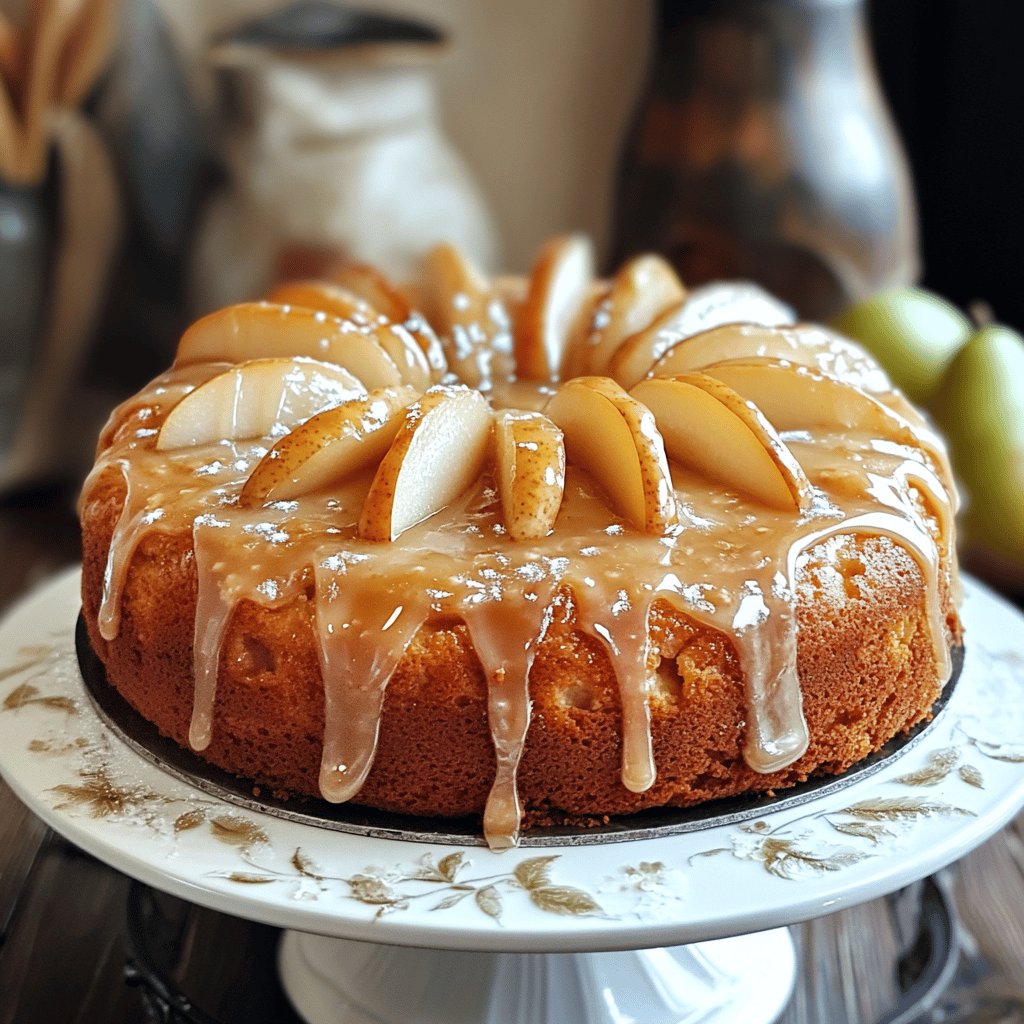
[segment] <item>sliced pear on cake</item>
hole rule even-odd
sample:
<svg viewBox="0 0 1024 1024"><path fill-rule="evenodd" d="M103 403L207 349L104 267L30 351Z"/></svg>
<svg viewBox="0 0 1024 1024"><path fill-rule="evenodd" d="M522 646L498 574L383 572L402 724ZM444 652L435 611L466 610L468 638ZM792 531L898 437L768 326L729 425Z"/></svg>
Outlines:
<svg viewBox="0 0 1024 1024"><path fill-rule="evenodd" d="M567 459L587 471L606 492L615 510L640 530L662 535L678 522L676 502L663 441L651 411L624 391L616 382L604 377L579 377L562 385L548 403L544 413L563 431Z"/></svg>
<svg viewBox="0 0 1024 1024"><path fill-rule="evenodd" d="M514 541L544 538L552 531L563 499L565 472L565 453L562 430L542 413L513 410L505 410L495 415L494 433L497 479L506 528Z"/></svg>
<svg viewBox="0 0 1024 1024"><path fill-rule="evenodd" d="M404 532L451 503L477 480L485 464L490 443L493 415L487 402L479 392L462 385L435 385L406 410L394 439L379 466L364 503L358 532L366 540L391 542Z"/></svg>
<svg viewBox="0 0 1024 1024"><path fill-rule="evenodd" d="M606 280L594 280L585 290L567 334L565 349L559 378L565 380L591 373L586 369L587 341L596 329L596 325L606 322L608 305L611 292L611 284Z"/></svg>
<svg viewBox="0 0 1024 1024"><path fill-rule="evenodd" d="M422 352L429 368L432 383L437 383L447 375L449 371L446 355L441 341L424 315L414 309L400 324L408 332Z"/></svg>
<svg viewBox="0 0 1024 1024"><path fill-rule="evenodd" d="M339 365L305 358L267 358L241 363L215 376L190 392L173 408L164 421L157 436L156 447L162 450L202 445L227 440L241 440L277 436L322 411L366 394L366 389L356 377Z"/></svg>
<svg viewBox="0 0 1024 1024"><path fill-rule="evenodd" d="M760 357L783 359L814 368L874 393L888 393L892 386L879 364L861 348L827 328L806 324L778 327L749 324L728 324L691 336L669 348L650 368L651 376L669 376L700 369L713 363L729 359Z"/></svg>
<svg viewBox="0 0 1024 1024"><path fill-rule="evenodd" d="M763 357L743 359L731 359L710 364L702 372L721 381L757 406L779 430L811 429L819 427L874 431L881 437L896 440L909 439L910 425L902 417L858 387L817 371L813 368L784 360Z"/></svg>
<svg viewBox="0 0 1024 1024"><path fill-rule="evenodd" d="M434 247L425 257L422 295L425 311L445 341L449 365L462 381L473 386L487 386L496 381L508 379L513 371L511 324L508 312L495 287L456 246L445 244Z"/></svg>
<svg viewBox="0 0 1024 1024"><path fill-rule="evenodd" d="M630 388L645 377L651 368L663 354L687 335L686 323L688 319L685 300L662 312L645 328L623 340L607 361L606 372L624 387Z"/></svg>
<svg viewBox="0 0 1024 1024"><path fill-rule="evenodd" d="M389 448L404 418L404 409L418 397L418 392L409 386L375 389L364 398L356 398L314 415L280 439L258 464L241 491L239 504L244 507L258 507L272 501L288 500L326 488L357 470L377 462Z"/></svg>
<svg viewBox="0 0 1024 1024"><path fill-rule="evenodd" d="M238 303L213 312L194 322L185 332L179 342L174 361L175 367L207 362L225 362L240 363L250 359L301 356L331 360L336 346L332 340L335 319L324 313L278 303L264 302Z"/></svg>
<svg viewBox="0 0 1024 1024"><path fill-rule="evenodd" d="M268 301L324 312L340 319L349 319L358 325L371 328L374 337L395 363L404 382L413 386L422 392L434 382L435 372L426 354L429 344L425 347L418 342L405 324L393 324L366 302L340 286L321 281L294 281L277 286L268 297ZM431 330L430 336L436 344L440 344Z"/></svg>
<svg viewBox="0 0 1024 1024"><path fill-rule="evenodd" d="M687 307L689 318L686 328L688 333L695 333L728 323L746 323L769 326L775 326L794 323L796 319L793 309L759 286L749 281L723 281L709 283L695 288L687 295Z"/></svg>
<svg viewBox="0 0 1024 1024"><path fill-rule="evenodd" d="M155 425L162 423L166 413L181 401L186 395L218 374L230 368L230 364L201 364L190 367L170 369L156 378L149 387L117 406L111 413L99 436L97 446L97 456L112 446L117 440L134 435L135 439L152 436Z"/></svg>
<svg viewBox="0 0 1024 1024"><path fill-rule="evenodd" d="M618 270L605 297L592 318L584 345L582 356L583 372L591 374L604 374L612 356L625 339L645 329L670 307L675 307L683 302L686 290L670 264L660 256L649 254L633 258Z"/></svg>
<svg viewBox="0 0 1024 1024"><path fill-rule="evenodd" d="M542 247L531 271L526 297L516 319L515 342L516 373L519 379L544 381L559 378L579 317L580 309L590 290L594 275L594 254L590 240L580 234L554 238Z"/></svg>
<svg viewBox="0 0 1024 1024"><path fill-rule="evenodd" d="M434 381L434 375L429 362L423 350L404 326L396 324L382 324L378 325L374 333L375 340L381 346L397 367L403 383L410 385L421 393L431 386Z"/></svg>
<svg viewBox="0 0 1024 1024"><path fill-rule="evenodd" d="M410 296L377 268L366 264L356 263L346 263L331 268L328 274L331 282L364 301L370 306L393 323L403 323L414 311Z"/></svg>
<svg viewBox="0 0 1024 1024"><path fill-rule="evenodd" d="M653 411L670 458L733 490L742 491L767 505L784 511L799 512L809 507L812 495L811 486L801 466L763 413L722 382L705 374L695 373L673 377L644 380L632 388L631 395Z"/></svg>
<svg viewBox="0 0 1024 1024"><path fill-rule="evenodd" d="M370 323L377 321L382 315L369 303L349 290L331 282L316 280L293 280L276 285L265 297L267 302L326 312L332 316L344 319L353 319L357 322Z"/></svg>
<svg viewBox="0 0 1024 1024"><path fill-rule="evenodd" d="M744 322L771 325L791 322L794 316L791 310L755 285L740 283L716 283L699 288L688 294L685 300L668 308L645 328L625 339L609 359L606 372L628 388L645 377L664 354L684 340L700 333L728 323Z"/></svg>
<svg viewBox="0 0 1024 1024"><path fill-rule="evenodd" d="M513 323L527 296L529 285L529 278L525 275L513 274L492 277L492 284L498 297L504 304Z"/></svg>
<svg viewBox="0 0 1024 1024"><path fill-rule="evenodd" d="M379 314L392 323L400 325L408 331L423 353L431 370L431 379L436 382L449 372L443 347L432 326L420 311L419 303L410 289L395 284L376 268L364 264L352 263L334 268L330 274L333 283L365 302Z"/></svg>
<svg viewBox="0 0 1024 1024"><path fill-rule="evenodd" d="M765 358L727 360L707 366L702 372L721 381L758 407L778 430L804 430L816 427L872 433L875 437L923 448L944 472L948 470L948 459L943 443L931 426L912 410L909 418L853 384L788 361Z"/></svg>
<svg viewBox="0 0 1024 1024"><path fill-rule="evenodd" d="M181 339L175 361L176 366L213 361L240 362L253 359L298 356L328 361L344 367L361 380L368 389L406 383L416 386L422 375L409 373L409 364L402 354L418 346L398 325L384 323L362 324L332 316L322 311L271 303L240 303L211 314L192 325Z"/></svg>

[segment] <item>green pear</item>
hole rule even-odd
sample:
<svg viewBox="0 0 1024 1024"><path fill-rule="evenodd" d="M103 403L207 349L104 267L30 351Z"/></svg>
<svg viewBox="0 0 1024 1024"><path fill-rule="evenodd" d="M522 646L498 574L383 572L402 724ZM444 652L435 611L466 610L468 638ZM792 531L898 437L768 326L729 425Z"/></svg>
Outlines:
<svg viewBox="0 0 1024 1024"><path fill-rule="evenodd" d="M899 287L885 290L849 308L834 320L832 326L841 333L861 343L879 362L896 385L914 402L925 405L937 386L949 362L970 336L973 324L959 309L934 293L916 287Z"/></svg>
<svg viewBox="0 0 1024 1024"><path fill-rule="evenodd" d="M990 325L977 332L952 360L931 404L934 416L948 438L953 468L965 493L965 507L961 522L965 546L1024 567L1024 336L1002 325Z"/></svg>

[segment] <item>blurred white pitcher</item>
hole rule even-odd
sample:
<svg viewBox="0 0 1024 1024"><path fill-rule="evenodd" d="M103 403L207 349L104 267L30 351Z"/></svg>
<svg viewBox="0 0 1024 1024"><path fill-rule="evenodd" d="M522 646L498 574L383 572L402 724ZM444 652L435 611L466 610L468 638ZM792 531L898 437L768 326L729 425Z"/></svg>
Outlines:
<svg viewBox="0 0 1024 1024"><path fill-rule="evenodd" d="M411 275L426 249L442 239L457 243L483 267L491 270L498 262L496 233L491 216L467 168L440 130L432 67L443 45L436 32L410 22L340 9L328 3L305 2L245 27L211 50L211 61L223 71L228 127L220 150L228 181L212 199L200 230L192 271L191 301L196 313L257 296L283 276L308 276L338 258L374 262L399 279Z"/></svg>

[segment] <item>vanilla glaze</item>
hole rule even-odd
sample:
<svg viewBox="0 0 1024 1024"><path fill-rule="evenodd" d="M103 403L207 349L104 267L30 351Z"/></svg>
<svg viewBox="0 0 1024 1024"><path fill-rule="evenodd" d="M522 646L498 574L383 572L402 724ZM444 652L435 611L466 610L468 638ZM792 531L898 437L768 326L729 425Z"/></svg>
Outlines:
<svg viewBox="0 0 1024 1024"><path fill-rule="evenodd" d="M537 649L551 623L559 591L568 586L574 595L578 627L601 640L616 674L622 705L622 783L640 793L656 781L650 703L659 653L651 648L648 619L653 601L663 601L731 639L744 675L748 713L743 756L756 772L774 773L799 759L809 744L796 668L795 579L810 549L840 535L885 536L909 552L922 572L936 673L944 682L950 674L947 632L940 597L940 551L952 565L953 494L944 463L926 454L931 442L923 423L921 447L853 432L793 431L782 435L815 489L809 510L799 516L752 503L672 464L680 525L667 537L640 533L618 518L585 473L569 465L564 500L554 532L543 540L512 542L503 527L500 502L488 475L457 501L387 545L360 540L356 527L373 472L358 473L332 491L253 510L238 507L239 491L273 439L157 452L153 440L163 416L185 393L223 366L171 371L113 415L100 456L82 496L110 469L125 481L124 506L111 543L98 619L102 637L116 638L124 581L138 540L151 531L191 532L198 580L191 746L202 751L212 740L219 654L227 624L239 600L274 607L304 594L311 569L325 706L320 792L331 802L354 799L373 765L386 686L410 641L427 620L442 614L464 620L489 684L488 711L497 767L484 815L485 835L493 849L516 844L522 813L515 778L530 724L529 672ZM491 403L531 404L521 386L493 389Z"/></svg>

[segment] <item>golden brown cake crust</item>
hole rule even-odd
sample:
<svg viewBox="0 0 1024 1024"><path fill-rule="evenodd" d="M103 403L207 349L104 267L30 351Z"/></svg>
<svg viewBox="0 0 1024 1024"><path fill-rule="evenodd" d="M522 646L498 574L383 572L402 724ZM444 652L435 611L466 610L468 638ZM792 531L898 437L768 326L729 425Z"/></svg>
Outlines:
<svg viewBox="0 0 1024 1024"><path fill-rule="evenodd" d="M742 674L730 639L659 601L653 607L649 631L660 662L650 710L658 779L648 791L634 794L621 784L622 718L615 676L602 643L576 628L572 593L562 592L557 620L540 645L530 678L533 715L517 780L528 821L585 820L662 805L684 806L720 797L792 786L814 773L839 773L926 717L941 689L929 639L925 583L915 559L888 538L852 534L814 548L797 576L798 667L811 746L794 765L770 775L750 770L742 755L746 711ZM387 687L377 757L356 802L376 808L426 815L452 816L481 813L494 776L495 758L487 714L487 683L464 624L439 618L420 629ZM284 793L317 796L324 727L324 695L317 652L311 572L306 595L273 609L243 599L232 614L221 651L212 741L202 756L220 767ZM127 572L118 637L102 639L97 624L107 552L126 497L122 476L112 468L93 481L82 501L84 614L90 638L114 687L163 733L186 748L193 705L193 643L197 582L191 535L150 531L142 537ZM939 574L949 643L960 644L959 625L946 584L948 565Z"/></svg>

